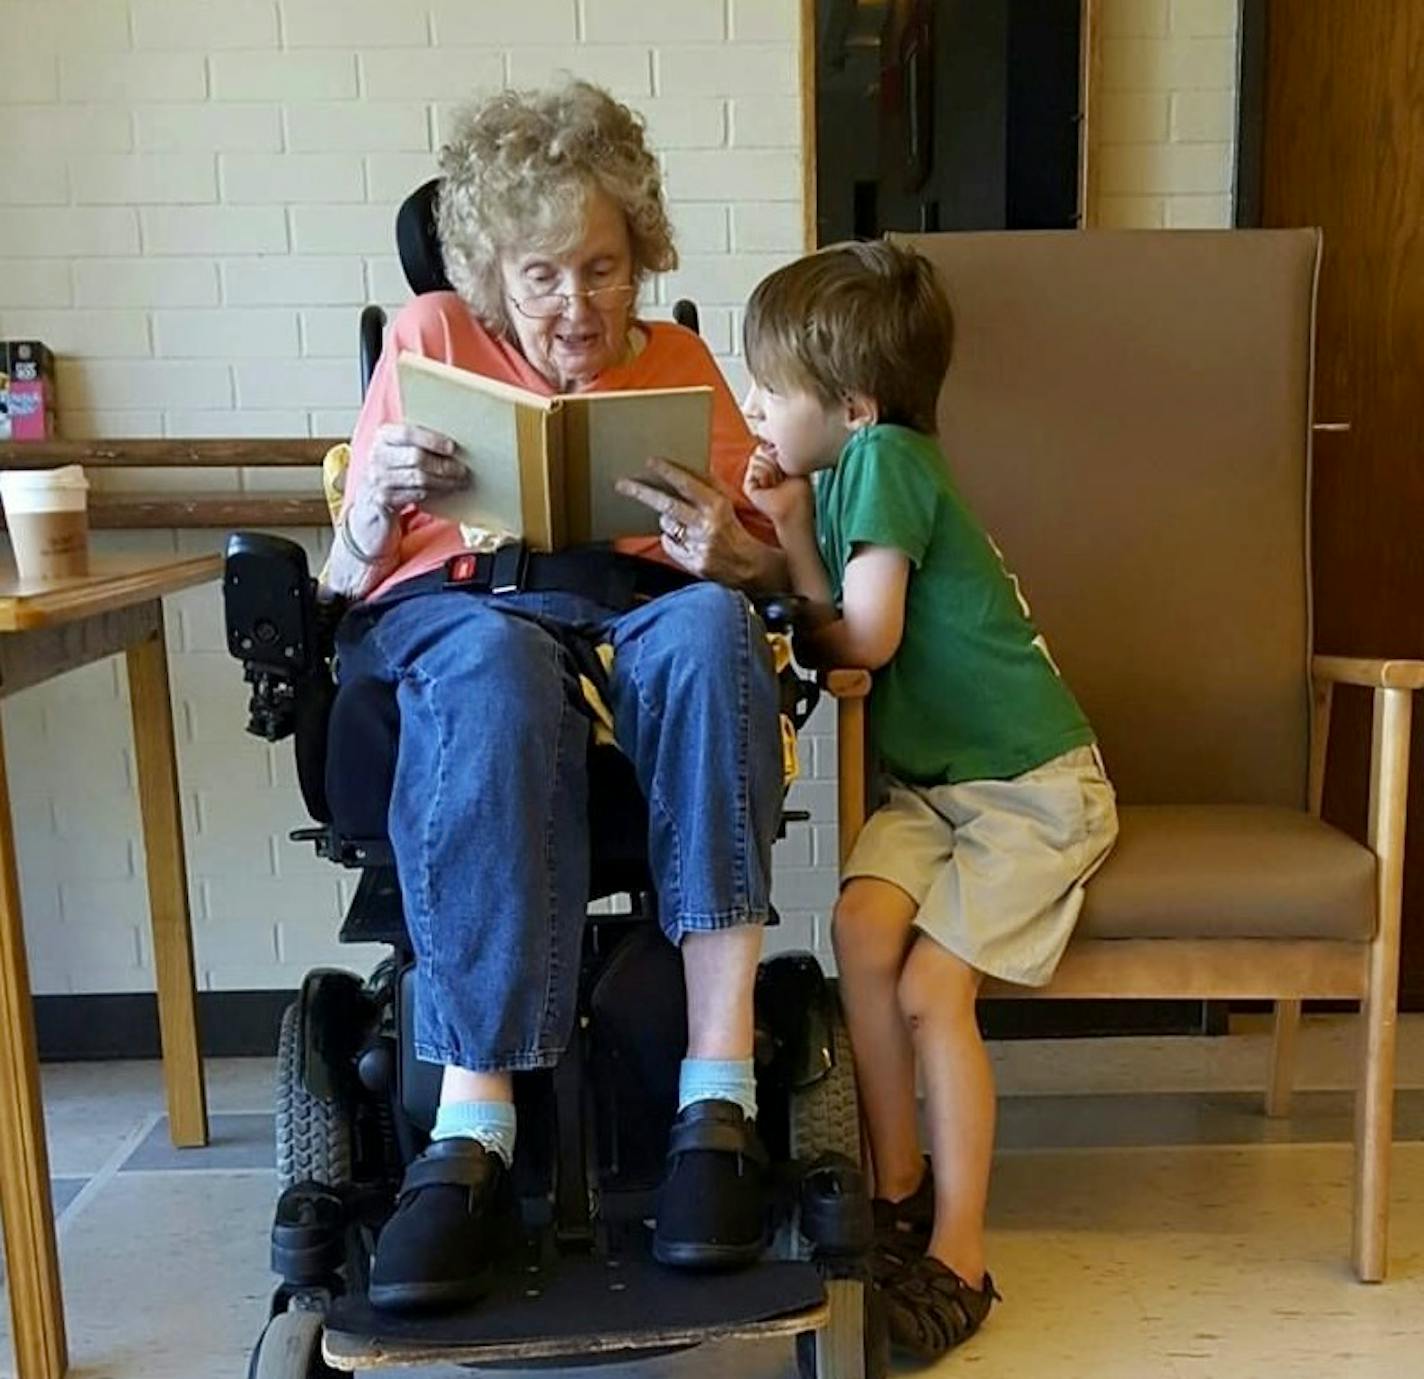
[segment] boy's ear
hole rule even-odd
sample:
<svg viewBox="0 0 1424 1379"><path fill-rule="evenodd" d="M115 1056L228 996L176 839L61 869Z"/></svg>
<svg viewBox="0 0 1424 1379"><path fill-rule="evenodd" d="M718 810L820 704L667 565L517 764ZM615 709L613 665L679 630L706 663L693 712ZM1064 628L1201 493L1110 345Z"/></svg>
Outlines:
<svg viewBox="0 0 1424 1379"><path fill-rule="evenodd" d="M879 423L879 408L877 400L863 393L845 394L843 399L845 423L848 429L853 432Z"/></svg>

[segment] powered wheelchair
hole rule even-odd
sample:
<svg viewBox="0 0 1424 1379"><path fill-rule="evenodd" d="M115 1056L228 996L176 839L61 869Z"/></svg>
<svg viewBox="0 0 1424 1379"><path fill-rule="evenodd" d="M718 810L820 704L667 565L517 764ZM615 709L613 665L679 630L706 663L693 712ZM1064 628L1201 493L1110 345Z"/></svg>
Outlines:
<svg viewBox="0 0 1424 1379"><path fill-rule="evenodd" d="M681 958L659 930L646 853L647 812L628 761L610 744L589 748L591 883L573 1036L556 1069L515 1075L520 1132L513 1171L525 1240L491 1296L466 1311L412 1317L376 1310L366 1297L371 1254L381 1226L394 1208L405 1166L423 1150L438 1107L441 1070L414 1058L413 1017L417 972L385 824L400 728L394 693L376 681L332 678L332 652L342 605L320 597L301 546L266 534L236 533L229 540L223 583L228 642L251 687L249 731L271 741L293 737L301 794L314 823L291 836L359 877L340 932L341 941L387 944L391 954L367 977L329 968L310 972L282 1021L278 1050L276 1146L280 1193L271 1234L272 1267L279 1279L248 1379L300 1379L414 1363L543 1367L630 1359L722 1338L792 1336L803 1379L879 1379L888 1366L888 1342L867 1269L872 1219L859 1161L859 1120L849 1047L834 995L811 955L783 955L763 962L755 987L759 1132L775 1165L766 1258L741 1273L687 1275L653 1263L648 1245L687 1033ZM410 197L397 218L402 261L414 292L445 287L432 221L433 182ZM780 674L783 713L799 728L814 706L816 689L787 665ZM363 388L379 353L383 316L368 306L360 327ZM758 606L767 628L786 630L789 600ZM678 319L695 327L695 310L679 302Z"/></svg>

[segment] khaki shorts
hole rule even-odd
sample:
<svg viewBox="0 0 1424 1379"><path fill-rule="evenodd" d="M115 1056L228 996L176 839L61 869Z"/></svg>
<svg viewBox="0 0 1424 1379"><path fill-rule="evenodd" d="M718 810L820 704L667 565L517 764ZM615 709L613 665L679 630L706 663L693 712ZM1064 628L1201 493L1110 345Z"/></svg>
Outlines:
<svg viewBox="0 0 1424 1379"><path fill-rule="evenodd" d="M1095 746L1070 751L1016 778L922 787L891 780L888 801L871 815L854 846L842 879L869 877L889 881L908 893L920 907L915 926L979 972L1023 985L1038 986L1048 983L1070 938L1082 906L1084 885L1105 858L1117 835L1115 796Z"/></svg>

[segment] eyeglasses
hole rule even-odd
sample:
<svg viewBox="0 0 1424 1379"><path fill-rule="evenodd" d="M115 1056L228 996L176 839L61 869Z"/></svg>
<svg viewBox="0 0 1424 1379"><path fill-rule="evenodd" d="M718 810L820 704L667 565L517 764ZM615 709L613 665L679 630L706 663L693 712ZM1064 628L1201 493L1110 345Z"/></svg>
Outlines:
<svg viewBox="0 0 1424 1379"><path fill-rule="evenodd" d="M624 304L630 300L637 288L631 284L603 286L573 293L550 293L534 295L523 299L511 297L511 301L522 316L531 319L548 319L562 315L569 309L575 299L586 298L593 307L601 309L613 308Z"/></svg>

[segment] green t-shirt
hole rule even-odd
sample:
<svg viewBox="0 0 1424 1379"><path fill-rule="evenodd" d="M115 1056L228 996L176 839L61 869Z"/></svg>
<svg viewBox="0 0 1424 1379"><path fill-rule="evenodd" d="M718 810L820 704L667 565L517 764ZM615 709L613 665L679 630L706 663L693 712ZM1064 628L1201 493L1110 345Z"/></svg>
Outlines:
<svg viewBox="0 0 1424 1379"><path fill-rule="evenodd" d="M887 767L900 778L923 784L1013 778L1095 738L1088 721L1054 665L1017 585L992 541L955 490L935 439L902 426L879 425L858 431L845 446L835 467L816 474L816 520L821 552L839 605L846 565L858 544L901 550L911 561L903 639L893 659L875 673L870 705L872 739Z"/></svg>

